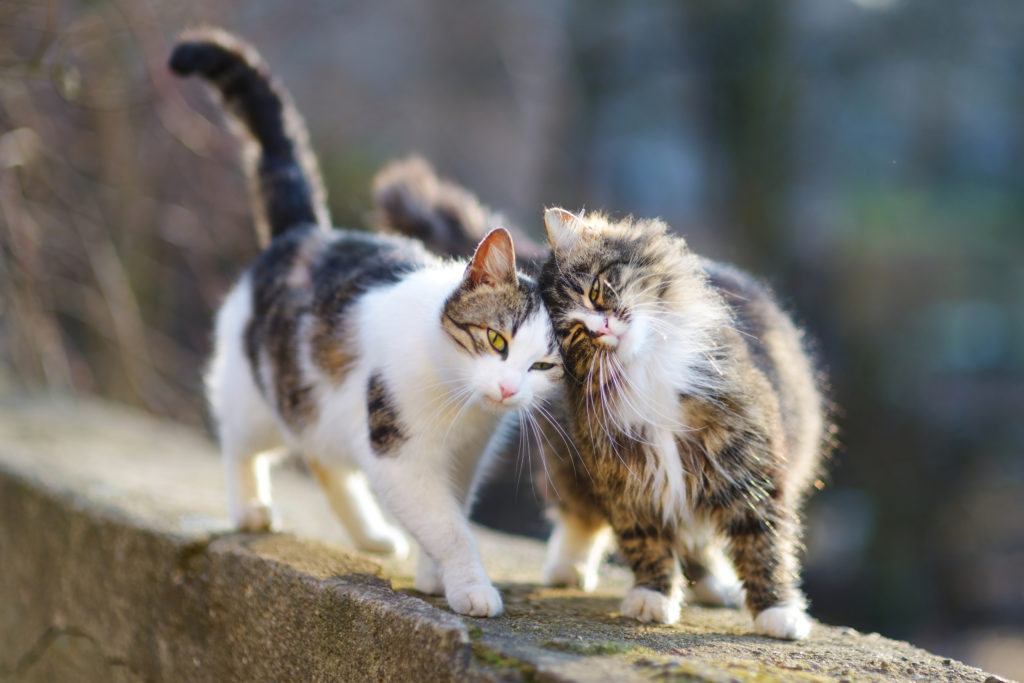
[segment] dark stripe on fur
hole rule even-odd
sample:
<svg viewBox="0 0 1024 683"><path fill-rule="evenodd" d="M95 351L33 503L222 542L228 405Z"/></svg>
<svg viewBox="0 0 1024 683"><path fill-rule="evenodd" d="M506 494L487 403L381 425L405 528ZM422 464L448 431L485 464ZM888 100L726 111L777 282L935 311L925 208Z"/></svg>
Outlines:
<svg viewBox="0 0 1024 683"><path fill-rule="evenodd" d="M368 423L371 449L379 456L394 455L398 447L407 440L396 405L383 379L379 373L374 373L368 381L367 390Z"/></svg>
<svg viewBox="0 0 1024 683"><path fill-rule="evenodd" d="M217 87L223 97L225 108L237 119L245 133L258 146L258 154L247 155L247 167L256 195L257 216L266 223L272 238L297 225L312 223L327 227L329 221L319 169L308 147L308 135L304 124L285 89L275 82L255 49L228 33L214 29L202 29L186 33L170 56L169 67L180 76L198 75Z"/></svg>

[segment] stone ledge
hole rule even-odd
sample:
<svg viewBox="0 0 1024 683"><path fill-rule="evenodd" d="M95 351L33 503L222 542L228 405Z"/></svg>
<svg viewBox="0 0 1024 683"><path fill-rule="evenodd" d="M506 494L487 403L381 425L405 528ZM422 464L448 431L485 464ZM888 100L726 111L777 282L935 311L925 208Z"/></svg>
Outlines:
<svg viewBox="0 0 1024 683"><path fill-rule="evenodd" d="M312 481L291 467L275 473L275 495L288 529L302 534L240 535L227 533L222 473L212 445L188 430L120 408L83 399L6 399L0 406L0 680L34 681L243 680L758 680L999 680L979 670L876 635L817 624L806 642L783 643L750 635L750 617L735 610L685 607L679 626L641 625L616 613L629 577L610 566L596 594L539 587L540 543L479 529L482 556L506 601L506 614L496 620L461 618L446 610L443 599L425 598L411 589L412 563L380 560L351 551Z"/></svg>

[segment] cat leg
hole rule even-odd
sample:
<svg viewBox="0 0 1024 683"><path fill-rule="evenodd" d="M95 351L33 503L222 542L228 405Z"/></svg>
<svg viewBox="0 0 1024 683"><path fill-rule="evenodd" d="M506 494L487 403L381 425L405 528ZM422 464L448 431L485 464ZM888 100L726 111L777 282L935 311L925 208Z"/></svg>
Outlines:
<svg viewBox="0 0 1024 683"><path fill-rule="evenodd" d="M246 420L235 419L221 420L220 425L220 436L230 515L235 528L245 532L267 532L272 528L271 490L270 472L275 450L280 449L282 441L272 417L255 412Z"/></svg>
<svg viewBox="0 0 1024 683"><path fill-rule="evenodd" d="M721 540L715 536L713 528L680 531L680 535L682 542L677 546L684 575L688 583L688 590L695 603L713 606L729 606L734 607L742 605L745 597L743 587L730 562L723 552Z"/></svg>
<svg viewBox="0 0 1024 683"><path fill-rule="evenodd" d="M374 456L366 469L381 500L402 525L413 535L425 552L436 564L446 598L451 608L457 613L485 617L496 616L502 612L502 599L484 570L461 500L456 496L444 474L444 457L432 457L418 444L406 443L394 453ZM426 564L418 573L426 581L432 567Z"/></svg>
<svg viewBox="0 0 1024 683"><path fill-rule="evenodd" d="M674 552L672 539L666 537L656 528L637 525L616 531L620 552L634 573L634 586L623 600L621 608L623 616L632 617L644 622L673 623L679 619L681 607L681 576L678 562Z"/></svg>
<svg viewBox="0 0 1024 683"><path fill-rule="evenodd" d="M421 548L417 562L415 581L415 588L422 593L429 595L443 595L445 591L440 569L436 562L424 551Z"/></svg>
<svg viewBox="0 0 1024 683"><path fill-rule="evenodd" d="M595 590L598 584L598 569L612 537L611 530L607 523L597 517L585 518L561 508L555 508L550 512L555 523L547 546L547 557L543 570L543 582L548 585L577 587L587 592Z"/></svg>
<svg viewBox="0 0 1024 683"><path fill-rule="evenodd" d="M208 400L217 428L226 479L230 515L236 528L243 531L267 531L272 523L270 480L271 451L282 447L284 440L276 419L255 383L252 370L242 343L243 333L251 312L251 289L243 282L229 294L217 317L215 351L206 379Z"/></svg>
<svg viewBox="0 0 1024 683"><path fill-rule="evenodd" d="M332 509L359 550L405 558L409 551L409 544L401 532L386 521L370 489L365 475L359 470L342 467L325 465L320 461L310 458L309 466L325 493Z"/></svg>
<svg viewBox="0 0 1024 683"><path fill-rule="evenodd" d="M722 514L723 527L730 539L731 554L746 591L746 605L754 617L755 631L759 634L781 639L798 640L808 636L812 625L806 613L805 600L796 586L798 567L795 548L795 531L791 516L774 509L755 511L744 505L737 505Z"/></svg>
<svg viewBox="0 0 1024 683"><path fill-rule="evenodd" d="M254 454L236 454L226 450L223 460L225 469L229 509L234 527L240 531L253 533L270 531L272 525L270 474L271 457L268 453Z"/></svg>

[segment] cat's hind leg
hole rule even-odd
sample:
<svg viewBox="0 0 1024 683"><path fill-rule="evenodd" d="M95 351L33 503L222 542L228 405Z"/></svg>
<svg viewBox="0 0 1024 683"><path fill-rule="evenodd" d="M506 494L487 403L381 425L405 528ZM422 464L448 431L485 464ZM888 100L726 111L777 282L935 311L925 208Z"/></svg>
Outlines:
<svg viewBox="0 0 1024 683"><path fill-rule="evenodd" d="M400 531L387 522L370 489L365 475L360 470L325 464L319 460L309 459L309 466L325 493L332 510L342 523L356 547L360 550L405 558L410 550L408 542Z"/></svg>
<svg viewBox="0 0 1024 683"><path fill-rule="evenodd" d="M270 469L272 453L243 454L226 451L223 460L225 468L229 507L234 528L240 531L253 533L269 531L273 525L270 486Z"/></svg>
<svg viewBox="0 0 1024 683"><path fill-rule="evenodd" d="M743 586L724 551L722 538L717 537L711 524L705 524L679 530L680 542L677 548L685 577L688 583L687 590L692 601L703 605L737 607L744 603L744 593Z"/></svg>
<svg viewBox="0 0 1024 683"><path fill-rule="evenodd" d="M206 378L207 394L212 415L215 420L222 454L231 519L236 529L253 532L269 530L272 524L270 474L272 452L285 444L279 424L256 384L248 357L243 346L244 330L251 316L251 291L245 279L227 297L217 316L215 352Z"/></svg>
<svg viewBox="0 0 1024 683"><path fill-rule="evenodd" d="M548 585L576 587L588 592L595 590L598 584L598 570L612 537L610 526L598 516L584 517L563 508L554 508L550 514L553 519L554 526L548 542L547 555L543 570L543 582Z"/></svg>
<svg viewBox="0 0 1024 683"><path fill-rule="evenodd" d="M221 374L213 379L217 382L211 397L211 408L216 420L225 474L230 515L236 529L248 532L268 531L272 525L270 467L275 456L283 447L285 442L277 421L259 394L250 374L236 356L223 365Z"/></svg>

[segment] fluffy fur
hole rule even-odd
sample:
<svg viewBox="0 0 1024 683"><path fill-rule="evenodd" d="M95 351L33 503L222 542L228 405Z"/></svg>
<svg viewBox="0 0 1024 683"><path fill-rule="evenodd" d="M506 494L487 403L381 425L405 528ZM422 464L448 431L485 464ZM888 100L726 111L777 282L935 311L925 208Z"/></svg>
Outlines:
<svg viewBox="0 0 1024 683"><path fill-rule="evenodd" d="M422 240L433 253L450 256L470 256L481 238L495 227L502 226L509 230L514 239L517 259L528 264L546 258L547 250L509 222L506 217L487 208L469 191L451 181L439 177L429 163L420 157L413 156L389 164L376 175L373 184L374 211L372 227L382 232L399 234Z"/></svg>
<svg viewBox="0 0 1024 683"><path fill-rule="evenodd" d="M546 571L549 582L595 586L597 557L611 527L622 555L634 572L635 586L622 602L623 613L641 620L671 623L678 618L684 578L699 599L725 605L744 599L759 634L798 640L811 628L800 591L797 552L801 528L799 508L820 463L824 442L823 403L798 331L762 288L738 270L699 259L659 221L612 221L599 214L577 215L551 208L544 214L552 253L539 278L564 359L573 434L580 460L550 460L559 498Z"/></svg>
<svg viewBox="0 0 1024 683"><path fill-rule="evenodd" d="M288 98L272 84L254 51L222 31L192 33L173 53L170 66L180 74L199 74L216 85L247 136L254 140L250 167L272 240L228 296L217 317L215 351L208 377L210 406L217 423L227 477L231 515L238 528L249 531L267 530L272 523L268 454L284 447L302 452L336 512L359 548L400 555L408 550L403 535L386 522L371 490L422 547L416 586L427 593L443 592L454 611L479 617L500 614L502 602L483 569L466 517L473 495L510 417L533 407L558 386L561 372L557 348L535 282L517 272L511 235L498 228L482 239L471 261L442 261L410 239L327 229L312 157L305 153L304 134Z"/></svg>

